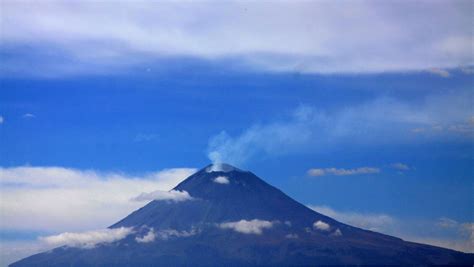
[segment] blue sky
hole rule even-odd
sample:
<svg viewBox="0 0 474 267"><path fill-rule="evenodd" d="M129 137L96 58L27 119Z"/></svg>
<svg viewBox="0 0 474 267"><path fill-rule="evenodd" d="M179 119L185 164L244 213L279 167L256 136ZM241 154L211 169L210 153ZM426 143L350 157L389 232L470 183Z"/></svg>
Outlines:
<svg viewBox="0 0 474 267"><path fill-rule="evenodd" d="M471 27L472 3L467 1L399 3L347 2L334 5L329 2L268 5L242 2L214 5L209 2L190 4L168 2L162 6L125 3L92 5L87 1L71 5L64 2L16 3L3 2L0 84L0 175L2 187L2 247L26 251L8 257L12 258L44 248L36 244L38 236L66 231L83 231L106 227L144 203L126 203L132 195L142 191L169 190L171 185L214 160L224 161L253 172L299 201L342 221L409 239L472 252L473 154L474 112L472 108L473 84L472 31ZM59 218L68 206L77 208L77 215L70 214L78 223L69 223ZM30 204L30 193L44 198L16 213L14 203ZM117 209L91 222L104 204L116 205ZM76 202L66 197L67 193L102 201ZM100 189L110 189L112 194L123 194L123 199L111 201ZM91 182L98 188L94 191L83 184ZM129 182L136 182L135 189L127 189ZM48 213L47 219L40 219L42 212ZM36 10L26 18L25 11ZM60 198L63 206L54 206ZM268 12L265 21L260 14Z"/></svg>

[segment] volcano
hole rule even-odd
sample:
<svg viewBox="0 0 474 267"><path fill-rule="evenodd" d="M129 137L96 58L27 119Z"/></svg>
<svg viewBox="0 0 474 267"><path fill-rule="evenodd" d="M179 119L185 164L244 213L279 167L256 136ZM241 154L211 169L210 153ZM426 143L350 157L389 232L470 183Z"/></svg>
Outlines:
<svg viewBox="0 0 474 267"><path fill-rule="evenodd" d="M47 252L31 256L10 265L14 267L31 266L195 266L262 266L385 265L413 265L417 266L440 265L462 265L471 266L474 262L474 255L428 245L413 243L394 237L358 228L339 222L329 217L314 211L292 199L276 188L270 185L249 171L244 171L227 164L218 164L205 167L176 186L173 190L187 193L190 197L181 201L163 200L154 200L108 228L111 229L131 229L128 235L117 241L97 244L91 247L80 247L62 246Z"/></svg>

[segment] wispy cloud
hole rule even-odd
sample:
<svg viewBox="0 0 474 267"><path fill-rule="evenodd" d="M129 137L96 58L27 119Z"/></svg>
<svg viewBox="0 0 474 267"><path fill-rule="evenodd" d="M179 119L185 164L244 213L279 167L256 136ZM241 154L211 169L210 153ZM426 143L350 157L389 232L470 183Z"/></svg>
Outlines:
<svg viewBox="0 0 474 267"><path fill-rule="evenodd" d="M56 167L14 167L12 168L0 168L0 209L2 213L2 220L0 220L0 228L7 229L42 230L55 232L60 231L78 231L103 228L127 215L132 211L140 207L143 203L130 200L141 193L154 189L166 191L170 189L197 170L190 168L167 169L138 176L115 173L106 173L94 171L87 171ZM178 197L187 197L182 192Z"/></svg>
<svg viewBox="0 0 474 267"><path fill-rule="evenodd" d="M165 229L161 230L156 233L157 237L158 238L162 240L167 240L171 238L189 237L197 234L198 232L198 230L197 230L193 228L193 229L186 231L187 230L178 231L180 230L170 229Z"/></svg>
<svg viewBox="0 0 474 267"><path fill-rule="evenodd" d="M0 116L0 124L3 124L4 122L5 121L3 116Z"/></svg>
<svg viewBox="0 0 474 267"><path fill-rule="evenodd" d="M329 111L308 105L300 105L283 119L276 120L261 124L254 124L238 135L232 136L224 131L210 138L207 150L209 159L214 162L226 162L238 165L245 164L248 160L262 155L271 157L309 150L316 151L336 145L357 145L362 144L373 145L415 142L423 142L442 139L447 140L468 140L473 138L474 125L471 121L472 117L472 105L471 100L472 93L468 90L459 90L455 93L445 92L429 95L419 102L408 102L388 97L379 97L374 100L351 106Z"/></svg>
<svg viewBox="0 0 474 267"><path fill-rule="evenodd" d="M22 115L22 118L27 119L31 119L36 117L34 114L30 113L26 113Z"/></svg>
<svg viewBox="0 0 474 267"><path fill-rule="evenodd" d="M474 67L462 67L461 70L462 73L470 75L470 74L474 74Z"/></svg>
<svg viewBox="0 0 474 267"><path fill-rule="evenodd" d="M187 231L185 230L180 231L175 229L169 229L155 230L154 228L150 228L146 234L140 237L141 236L139 236L135 238L136 242L141 243L147 243L152 242L158 239L161 240L167 240L173 238L182 238L189 237L195 235L199 232L197 229L193 228Z"/></svg>
<svg viewBox="0 0 474 267"><path fill-rule="evenodd" d="M154 241L156 237L156 236L155 232L153 228L150 228L148 232L145 235L141 237L137 237L135 238L136 242L141 243L149 243Z"/></svg>
<svg viewBox="0 0 474 267"><path fill-rule="evenodd" d="M46 251L55 247L53 245L49 245L43 242L36 240L17 240L13 241L3 240L0 243L0 266L7 266L12 263L19 260L32 255Z"/></svg>
<svg viewBox="0 0 474 267"><path fill-rule="evenodd" d="M427 71L427 72L444 78L449 78L451 75L449 71L443 69L437 68L433 68L428 70Z"/></svg>
<svg viewBox="0 0 474 267"><path fill-rule="evenodd" d="M314 221L313 227L318 230L325 231L329 231L331 227L329 224L319 220L315 222Z"/></svg>
<svg viewBox="0 0 474 267"><path fill-rule="evenodd" d="M162 58L177 57L190 57L208 60L237 60L239 65L263 70L332 73L348 72L353 73L424 70L432 68L450 68L472 64L470 9L470 1L456 1L416 2L400 1L385 3L378 1L352 1L335 3L330 1L260 2L232 1L222 5L215 2L118 2L78 2L72 5L67 1L57 1L45 3L7 1L2 3L2 50L13 47L18 49L25 45L36 46L35 52L47 47L49 52L54 47L55 54L38 52L49 56L39 61L50 75L83 72L101 72L113 70ZM31 66L32 60L25 55L4 62L6 72L35 72Z"/></svg>
<svg viewBox="0 0 474 267"><path fill-rule="evenodd" d="M372 174L379 173L380 169L379 168L369 167L362 167L354 169L332 168L326 168L322 169L318 168L309 169L307 173L308 173L309 176L322 176L329 175L344 176L353 175L368 174Z"/></svg>
<svg viewBox="0 0 474 267"><path fill-rule="evenodd" d="M263 230L266 229L272 228L272 227L274 223L270 221L255 219L249 221L247 220L242 220L234 222L228 222L219 224L219 227L223 229L231 229L237 232L245 234L254 234L258 235L262 234Z"/></svg>
<svg viewBox="0 0 474 267"><path fill-rule="evenodd" d="M225 176L220 176L216 177L213 181L216 183L221 184L229 184L229 178Z"/></svg>
<svg viewBox="0 0 474 267"><path fill-rule="evenodd" d="M374 231L383 231L392 226L395 222L394 218L386 214L359 213L355 212L345 212L337 211L327 206L310 206L309 207L317 212L333 218L339 221L358 227Z"/></svg>
<svg viewBox="0 0 474 267"><path fill-rule="evenodd" d="M339 211L327 206L321 206L309 205L310 208L320 213L328 216L347 224L365 229L395 236L400 237L406 240L439 246L453 249L461 251L473 253L474 249L472 245L474 241L474 223L470 222L459 222L450 218L441 218L437 220L422 220L401 218L382 213L370 213L347 211Z"/></svg>
<svg viewBox="0 0 474 267"><path fill-rule="evenodd" d="M96 245L104 243L111 243L120 240L124 238L133 232L132 228L121 227L121 228L108 229L93 231L89 231L76 233L70 232L62 233L58 235L49 236L40 238L43 241L50 245L59 246L66 246L84 248L94 248Z"/></svg>
<svg viewBox="0 0 474 267"><path fill-rule="evenodd" d="M401 163L392 163L394 164L389 165L393 168L400 171L406 171L410 170L410 167L408 165Z"/></svg>
<svg viewBox="0 0 474 267"><path fill-rule="evenodd" d="M175 190L167 191L158 190L151 192L147 193L143 193L131 199L134 201L149 201L153 200L168 201L179 202L193 199L189 194L188 192L184 191Z"/></svg>

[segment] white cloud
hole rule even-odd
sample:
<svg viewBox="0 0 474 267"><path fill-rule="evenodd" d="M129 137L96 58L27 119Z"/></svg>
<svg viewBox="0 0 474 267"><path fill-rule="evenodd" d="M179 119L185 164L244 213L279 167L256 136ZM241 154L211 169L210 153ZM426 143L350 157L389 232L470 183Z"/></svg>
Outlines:
<svg viewBox="0 0 474 267"><path fill-rule="evenodd" d="M144 204L140 202L132 201L130 199L150 189L169 190L197 170L189 168L167 169L138 176L128 175L120 173L105 173L94 171L86 171L57 167L13 167L11 168L0 168L0 209L2 216L0 223L0 229L7 229L53 231L79 231L104 228L119 220Z"/></svg>
<svg viewBox="0 0 474 267"><path fill-rule="evenodd" d="M152 192L146 193L142 193L136 197L132 198L132 200L137 201L146 201L157 200L170 201L179 202L194 199L187 193L189 192L176 190L166 191L157 190Z"/></svg>
<svg viewBox="0 0 474 267"><path fill-rule="evenodd" d="M458 222L452 219L443 217L444 218L440 218L437 223L438 226L446 228L451 228L456 227L458 226Z"/></svg>
<svg viewBox="0 0 474 267"><path fill-rule="evenodd" d="M213 172L224 172L241 171L241 170L235 167L225 163L221 162L219 158L217 158L213 160L213 164L206 168L206 172L210 173ZM209 158L213 158L212 156Z"/></svg>
<svg viewBox="0 0 474 267"><path fill-rule="evenodd" d="M426 71L432 74L437 75L444 78L448 78L452 75L446 70L437 68L433 68Z"/></svg>
<svg viewBox="0 0 474 267"><path fill-rule="evenodd" d="M276 71L287 71L329 73L347 72L356 73L398 71L421 71L435 67L441 69L472 65L471 6L470 1L431 1L421 2L397 1L392 2L370 1L351 1L335 3L331 1L301 1L261 2L233 1L223 4L216 2L127 2L78 2L72 5L67 1L53 1L46 3L6 1L2 2L1 43L19 47L23 44L52 47L65 54L66 62L50 57L51 62L42 62L52 75L53 70L62 73L113 70L126 66L143 63L150 59L178 56L199 58L208 60L233 59L245 67ZM10 60L5 70L28 71L29 62Z"/></svg>
<svg viewBox="0 0 474 267"><path fill-rule="evenodd" d="M370 174L379 173L380 169L379 168L369 167L359 167L361 168L351 169L344 169L332 168L316 169L318 168L308 170L308 175L313 176L335 175L338 176L356 175L365 174Z"/></svg>
<svg viewBox="0 0 474 267"><path fill-rule="evenodd" d="M155 240L156 236L155 232L153 228L152 228L142 237L137 237L135 238L136 242L141 243L146 243L153 242Z"/></svg>
<svg viewBox="0 0 474 267"><path fill-rule="evenodd" d="M229 184L229 181L228 177L223 176L219 176L217 177L213 180L215 183L224 184Z"/></svg>
<svg viewBox="0 0 474 267"><path fill-rule="evenodd" d="M473 239L469 240L464 239L442 238L436 238L420 237L411 235L409 236L401 236L403 239L418 243L429 244L435 246L447 248L468 253L474 253Z"/></svg>
<svg viewBox="0 0 474 267"><path fill-rule="evenodd" d="M330 226L330 225L322 221L318 220L319 221L314 222L313 227L318 230L325 231L329 231L331 227Z"/></svg>
<svg viewBox="0 0 474 267"><path fill-rule="evenodd" d="M55 247L47 244L38 240L1 240L0 245L0 266L5 267L12 263L29 256L49 250Z"/></svg>
<svg viewBox="0 0 474 267"><path fill-rule="evenodd" d="M395 224L395 219L389 215L383 214L360 213L352 212L345 212L337 211L329 207L325 206L310 206L309 207L317 212L325 215L347 224L366 229L374 231L384 231L391 227Z"/></svg>
<svg viewBox="0 0 474 267"><path fill-rule="evenodd" d="M245 131L240 135L236 137L231 137L224 131L210 139L208 147L208 156L212 162L226 162L236 165L240 165L260 153L275 155L287 152L289 150L297 149L309 141L312 136L312 128L308 123L307 119L302 117L298 109L291 117L288 122L282 122L272 123L265 125L254 125Z"/></svg>
<svg viewBox="0 0 474 267"><path fill-rule="evenodd" d="M98 244L107 243L111 243L120 240L124 238L133 232L132 228L120 227L122 228L107 229L94 231L90 231L77 233L68 232L57 235L50 236L39 238L43 241L50 245L59 246L66 246L84 248L93 248Z"/></svg>
<svg viewBox="0 0 474 267"><path fill-rule="evenodd" d="M274 223L270 221L255 219L249 221L247 220L239 220L241 221L223 223L219 224L219 227L223 229L231 229L237 232L245 234L255 234L260 235L264 229L268 229L272 227Z"/></svg>
<svg viewBox="0 0 474 267"><path fill-rule="evenodd" d="M161 239L162 240L167 240L174 237L189 237L197 234L198 232L197 230L193 228L192 230L186 231L187 230L180 231L173 229L167 229L161 230L156 233L157 238Z"/></svg>
<svg viewBox="0 0 474 267"><path fill-rule="evenodd" d="M31 119L36 117L34 114L30 113L26 113L21 116L26 119Z"/></svg>
<svg viewBox="0 0 474 267"><path fill-rule="evenodd" d="M401 163L395 163L391 164L391 167L398 170L402 171L406 171L410 170L410 167L408 165Z"/></svg>
<svg viewBox="0 0 474 267"><path fill-rule="evenodd" d="M338 237L343 235L342 234L342 233L340 229L337 229L330 235Z"/></svg>
<svg viewBox="0 0 474 267"><path fill-rule="evenodd" d="M315 151L343 145L357 145L364 144L371 145L388 143L392 145L396 143L421 142L431 139L473 139L474 125L471 121L472 117L471 91L467 90L459 90L454 93L449 92L435 93L426 97L418 103L404 102L390 97L380 97L370 101L340 109L329 111L321 110L313 106L301 105L292 112L286 118L264 124L254 124L239 134L231 137L225 130L210 138L207 150L209 159L214 162L226 162L236 165L244 165L248 160L261 156L276 157L281 155L297 153L304 151ZM317 175L324 172L320 170L313 173ZM367 171L377 171L373 169Z"/></svg>
<svg viewBox="0 0 474 267"><path fill-rule="evenodd" d="M402 238L413 242L417 242L434 245L466 252L473 253L474 249L471 242L474 242L474 223L465 222L461 223L455 220L448 218L441 218L438 220L422 220L398 218L385 214L338 211L326 206L310 206L308 207L320 213L335 219L346 224L369 230L378 232ZM331 235L337 235L337 230Z"/></svg>
<svg viewBox="0 0 474 267"><path fill-rule="evenodd" d="M474 67L462 67L461 70L464 74L474 74Z"/></svg>
<svg viewBox="0 0 474 267"><path fill-rule="evenodd" d="M296 234L292 233L288 234L285 236L285 238L290 239L296 239L300 237Z"/></svg>
<svg viewBox="0 0 474 267"><path fill-rule="evenodd" d="M0 116L0 124L3 124L4 122L5 121L3 116Z"/></svg>

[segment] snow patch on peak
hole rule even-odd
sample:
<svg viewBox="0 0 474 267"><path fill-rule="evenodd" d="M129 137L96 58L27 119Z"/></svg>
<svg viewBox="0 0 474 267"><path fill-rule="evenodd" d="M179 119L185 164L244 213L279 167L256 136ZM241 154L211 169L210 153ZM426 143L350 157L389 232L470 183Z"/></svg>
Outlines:
<svg viewBox="0 0 474 267"><path fill-rule="evenodd" d="M221 184L229 184L230 182L228 177L224 176L220 176L216 177L213 181L216 183Z"/></svg>

